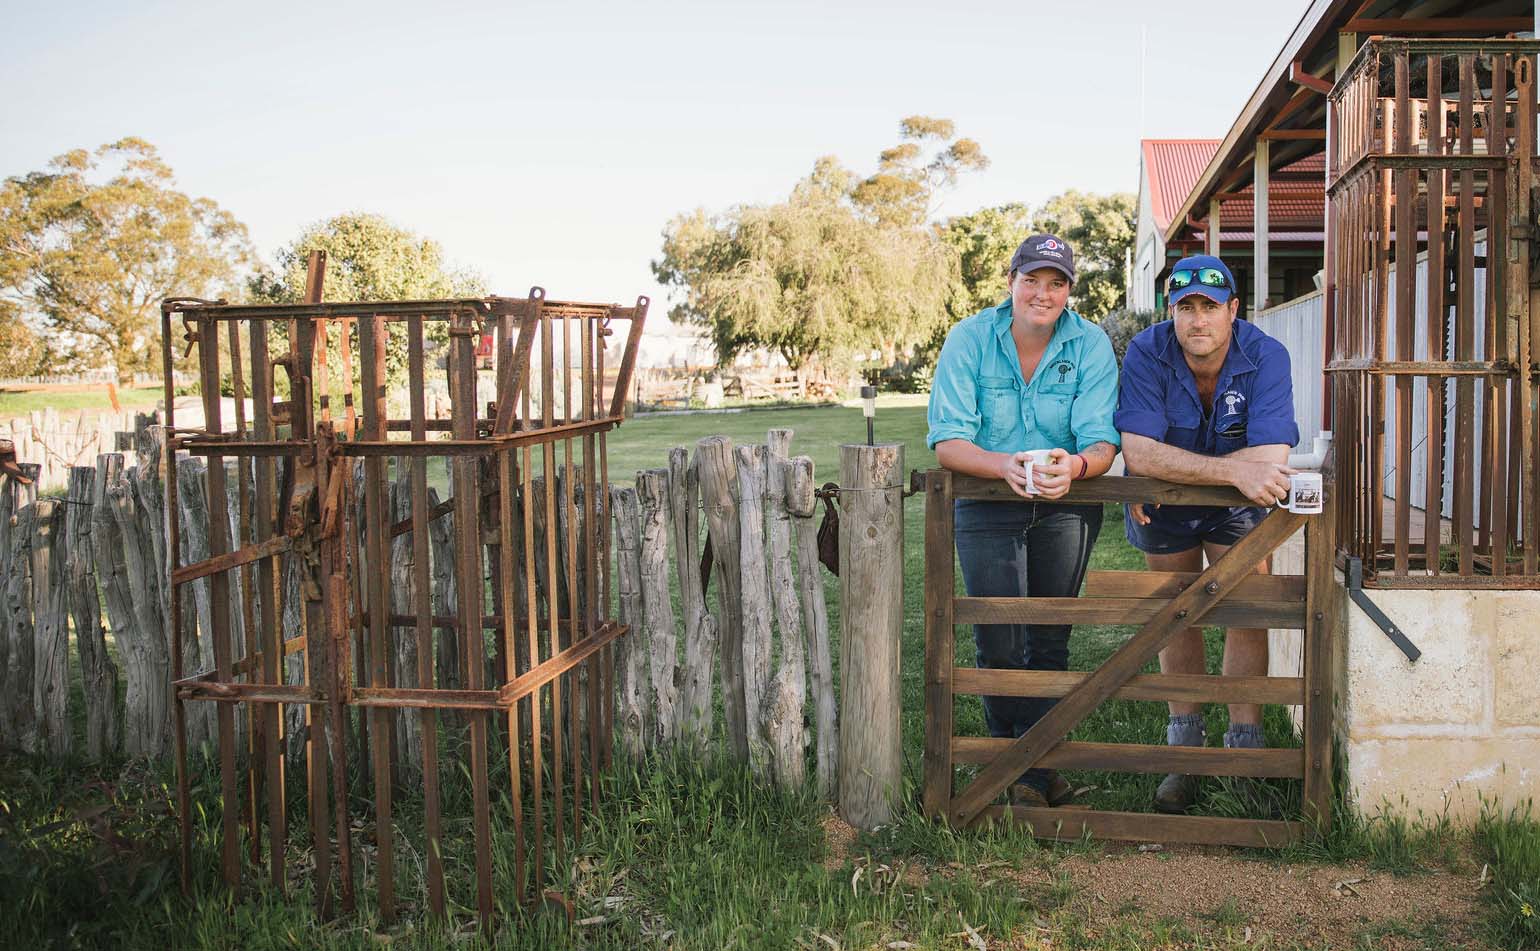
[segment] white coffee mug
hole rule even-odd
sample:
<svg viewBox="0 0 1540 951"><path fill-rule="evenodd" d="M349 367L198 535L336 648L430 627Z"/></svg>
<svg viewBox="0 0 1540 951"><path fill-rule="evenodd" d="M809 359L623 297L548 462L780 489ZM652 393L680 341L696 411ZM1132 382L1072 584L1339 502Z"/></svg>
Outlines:
<svg viewBox="0 0 1540 951"><path fill-rule="evenodd" d="M1034 469L1050 464L1052 450L1047 449L1025 450L1026 459L1020 462L1025 473L1025 491L1030 494L1037 494L1038 490L1034 480Z"/></svg>
<svg viewBox="0 0 1540 951"><path fill-rule="evenodd" d="M1297 514L1317 514L1323 511L1323 485L1321 473L1316 472L1298 472L1291 476L1288 497L1278 503L1279 507Z"/></svg>

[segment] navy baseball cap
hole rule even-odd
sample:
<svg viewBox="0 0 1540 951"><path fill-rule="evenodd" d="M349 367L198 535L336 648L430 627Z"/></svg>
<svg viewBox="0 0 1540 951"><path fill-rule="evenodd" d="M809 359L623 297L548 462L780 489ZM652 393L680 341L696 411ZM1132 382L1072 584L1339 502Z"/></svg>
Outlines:
<svg viewBox="0 0 1540 951"><path fill-rule="evenodd" d="M1075 274L1072 250L1068 244L1054 235L1046 234L1033 234L1024 240L1014 253L1010 265L1010 271L1022 273L1045 267L1056 269L1066 275L1072 283L1075 279Z"/></svg>
<svg viewBox="0 0 1540 951"><path fill-rule="evenodd" d="M1199 293L1220 304L1226 303L1236 295L1237 289L1233 274L1220 258L1210 255L1194 255L1182 259L1174 265L1167 281L1168 303L1173 306L1183 298L1193 293Z"/></svg>

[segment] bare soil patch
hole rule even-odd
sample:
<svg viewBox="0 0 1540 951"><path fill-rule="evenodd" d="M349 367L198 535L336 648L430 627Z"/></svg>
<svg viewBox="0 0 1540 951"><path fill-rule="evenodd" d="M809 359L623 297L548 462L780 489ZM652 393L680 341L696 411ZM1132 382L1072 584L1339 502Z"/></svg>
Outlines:
<svg viewBox="0 0 1540 951"><path fill-rule="evenodd" d="M1243 858L1220 850L1173 848L1157 852L1125 851L1067 857L1055 867L1075 885L1068 908L1093 922L1177 920L1198 933L1239 933L1325 947L1421 948L1427 946L1427 935L1439 934L1442 947L1487 948L1478 937L1480 909L1478 876L1443 871L1397 876L1362 865L1279 864Z"/></svg>

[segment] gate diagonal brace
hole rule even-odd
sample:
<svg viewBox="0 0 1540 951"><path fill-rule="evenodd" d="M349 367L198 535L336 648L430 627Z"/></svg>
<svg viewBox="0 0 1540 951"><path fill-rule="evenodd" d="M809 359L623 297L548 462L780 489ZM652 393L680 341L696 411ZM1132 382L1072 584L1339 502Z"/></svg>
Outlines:
<svg viewBox="0 0 1540 951"><path fill-rule="evenodd" d="M1407 658L1411 662L1415 662L1421 657L1421 651L1405 634L1363 591L1363 575L1362 560L1357 557L1349 557L1348 563L1347 589L1350 597Z"/></svg>

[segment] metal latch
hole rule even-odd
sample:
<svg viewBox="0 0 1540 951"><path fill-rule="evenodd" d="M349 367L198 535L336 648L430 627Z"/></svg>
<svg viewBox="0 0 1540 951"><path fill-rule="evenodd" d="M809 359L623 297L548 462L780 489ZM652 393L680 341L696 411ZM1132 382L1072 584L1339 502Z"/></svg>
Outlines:
<svg viewBox="0 0 1540 951"><path fill-rule="evenodd" d="M1351 598L1411 662L1417 661L1421 655L1421 651L1389 617L1363 592L1363 572L1361 558L1350 556L1347 560L1347 589Z"/></svg>

